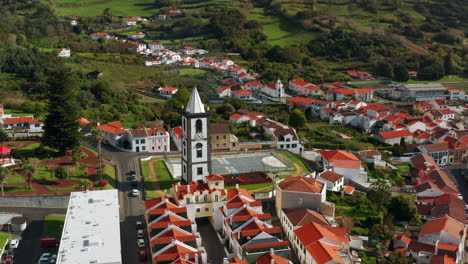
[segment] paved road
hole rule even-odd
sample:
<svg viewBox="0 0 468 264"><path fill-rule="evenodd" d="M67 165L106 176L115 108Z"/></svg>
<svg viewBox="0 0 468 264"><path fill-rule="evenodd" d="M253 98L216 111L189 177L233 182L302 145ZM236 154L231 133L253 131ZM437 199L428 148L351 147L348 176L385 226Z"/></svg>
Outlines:
<svg viewBox="0 0 468 264"><path fill-rule="evenodd" d="M462 166L464 165L453 165L451 166L445 166L444 169L447 173L452 179L457 186L460 192L460 193L463 197L464 201L468 204L468 187L467 183L464 179L460 172L460 168L464 168L467 169L468 165Z"/></svg>
<svg viewBox="0 0 468 264"><path fill-rule="evenodd" d="M129 195L130 191L135 188L131 186L129 179L129 174L130 170L135 170L139 179L142 179L140 173L138 166L138 157L142 154L136 153L128 153L120 151L107 145L103 145L102 151L104 156L112 158L116 165L117 169L116 177L117 187L119 190L119 197L121 228L121 238L122 258L123 264L132 264L143 263L138 260L138 253L136 229L136 221L140 220L145 224L144 217L145 210L141 195L138 197L133 197ZM150 258L149 241L148 237L145 237L147 247L145 249L148 256L148 261L144 263L151 263ZM142 192L143 182L142 180L138 185L138 189Z"/></svg>
<svg viewBox="0 0 468 264"><path fill-rule="evenodd" d="M22 234L22 240L20 243L18 248L15 253L15 264L32 264L38 259L42 252L40 246L40 239L43 228L44 219L47 215L54 214L66 214L66 209L38 208L14 207L0 207L0 212L13 212L21 214L27 219L27 227Z"/></svg>
<svg viewBox="0 0 468 264"><path fill-rule="evenodd" d="M197 229L200 234L202 239L202 243L207 253L208 257L208 264L216 264L223 263L223 259L225 255L224 252L223 246L217 237L216 232L207 218L200 218L196 219Z"/></svg>

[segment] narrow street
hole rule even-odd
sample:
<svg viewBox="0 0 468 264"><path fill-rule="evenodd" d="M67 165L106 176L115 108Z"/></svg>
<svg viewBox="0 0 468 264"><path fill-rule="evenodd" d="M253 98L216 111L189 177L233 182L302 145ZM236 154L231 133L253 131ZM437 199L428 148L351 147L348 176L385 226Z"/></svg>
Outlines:
<svg viewBox="0 0 468 264"><path fill-rule="evenodd" d="M202 244L206 251L208 256L207 260L209 264L216 264L223 263L223 259L225 255L223 246L220 242L217 236L216 232L207 218L196 218L197 227L202 239Z"/></svg>
<svg viewBox="0 0 468 264"><path fill-rule="evenodd" d="M445 166L444 168L445 172L449 175L457 186L459 190L461 195L463 196L463 200L468 204L468 187L467 183L464 179L464 178L463 174L462 176L460 170L461 168L468 169L466 164L464 167L463 165L454 165L450 166Z"/></svg>

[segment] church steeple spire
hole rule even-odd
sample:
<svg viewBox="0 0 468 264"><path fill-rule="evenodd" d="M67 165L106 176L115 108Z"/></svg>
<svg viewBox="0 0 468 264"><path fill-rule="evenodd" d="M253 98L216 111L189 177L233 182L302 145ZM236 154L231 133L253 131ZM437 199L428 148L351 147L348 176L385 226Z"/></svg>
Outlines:
<svg viewBox="0 0 468 264"><path fill-rule="evenodd" d="M202 102L196 87L194 87L192 91L191 97L187 106L186 111L190 113L205 113L205 108Z"/></svg>

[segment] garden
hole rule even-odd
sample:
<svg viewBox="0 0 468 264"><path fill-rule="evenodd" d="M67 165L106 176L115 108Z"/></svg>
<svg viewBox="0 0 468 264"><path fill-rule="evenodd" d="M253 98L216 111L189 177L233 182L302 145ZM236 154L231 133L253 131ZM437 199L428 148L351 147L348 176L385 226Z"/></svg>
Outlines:
<svg viewBox="0 0 468 264"><path fill-rule="evenodd" d="M114 167L109 164L103 163L101 169L99 169L99 161L97 152L91 149L81 146L75 153L69 152L65 155L60 155L48 148L42 148L38 142L4 142L4 146L12 149L11 154L17 164L3 169L1 174L3 178L3 187L4 195L46 195L65 194L74 191L80 191L88 189L111 189L115 188L115 172Z"/></svg>

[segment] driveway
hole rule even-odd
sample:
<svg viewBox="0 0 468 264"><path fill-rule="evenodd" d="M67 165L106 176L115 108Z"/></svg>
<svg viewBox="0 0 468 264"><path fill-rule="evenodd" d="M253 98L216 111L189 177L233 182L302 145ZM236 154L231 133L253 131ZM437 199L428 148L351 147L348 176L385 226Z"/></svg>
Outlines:
<svg viewBox="0 0 468 264"><path fill-rule="evenodd" d="M40 241L41 235L43 228L44 218L51 214L65 214L67 209L39 208L13 207L0 207L0 212L13 212L21 214L27 219L27 227L22 234L15 233L22 236L22 240L19 245L18 249L15 252L15 264L32 264L38 259L42 252L40 246Z"/></svg>

